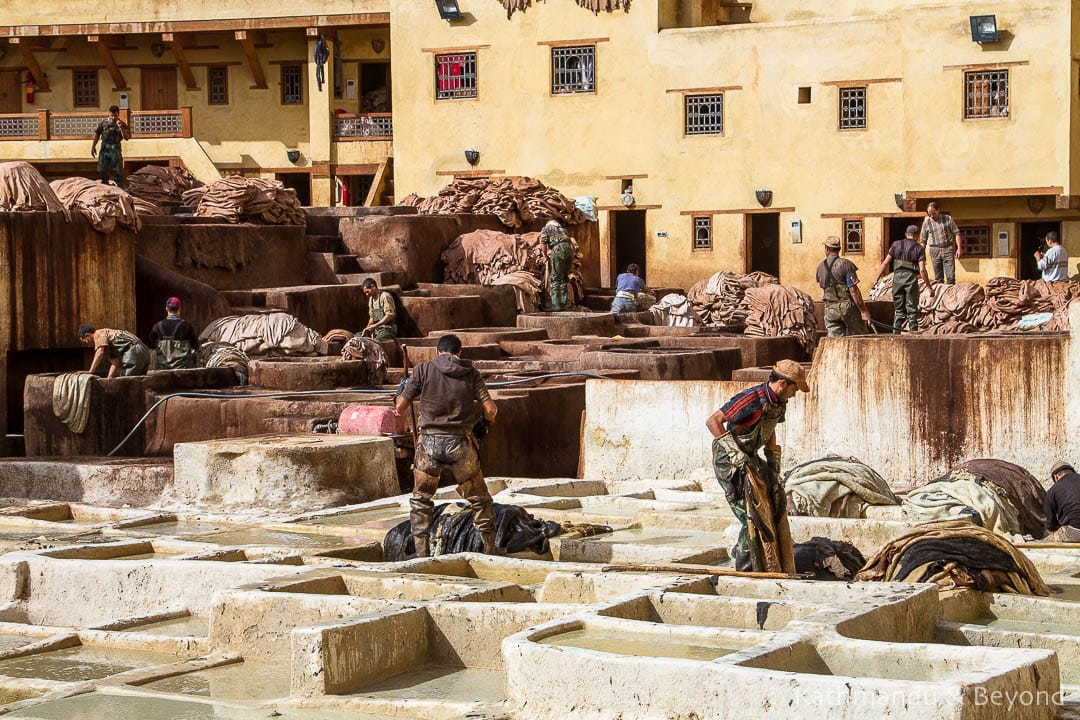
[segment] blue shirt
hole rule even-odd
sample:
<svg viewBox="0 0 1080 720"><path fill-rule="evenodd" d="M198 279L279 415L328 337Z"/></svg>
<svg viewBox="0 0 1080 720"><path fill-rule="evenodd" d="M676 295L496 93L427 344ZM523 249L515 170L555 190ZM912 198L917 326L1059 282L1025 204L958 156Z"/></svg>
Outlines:
<svg viewBox="0 0 1080 720"><path fill-rule="evenodd" d="M628 292L634 294L644 291L645 285L642 279L638 276L631 273L622 273L617 276L616 292Z"/></svg>

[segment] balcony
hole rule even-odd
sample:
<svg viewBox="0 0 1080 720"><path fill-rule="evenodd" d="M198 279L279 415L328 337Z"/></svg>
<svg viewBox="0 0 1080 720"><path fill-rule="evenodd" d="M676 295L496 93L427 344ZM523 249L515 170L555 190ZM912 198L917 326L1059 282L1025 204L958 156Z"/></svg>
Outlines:
<svg viewBox="0 0 1080 720"><path fill-rule="evenodd" d="M382 141L393 140L392 113L368 113L366 114L339 114L334 116L333 131L333 140L338 141Z"/></svg>
<svg viewBox="0 0 1080 720"><path fill-rule="evenodd" d="M47 110L40 110L35 113L8 114L0 115L0 141L11 140L79 140L92 139L97 125L106 115L101 112L51 112ZM173 110L123 111L121 115L130 125L133 139L144 138L192 138L191 107L185 107Z"/></svg>

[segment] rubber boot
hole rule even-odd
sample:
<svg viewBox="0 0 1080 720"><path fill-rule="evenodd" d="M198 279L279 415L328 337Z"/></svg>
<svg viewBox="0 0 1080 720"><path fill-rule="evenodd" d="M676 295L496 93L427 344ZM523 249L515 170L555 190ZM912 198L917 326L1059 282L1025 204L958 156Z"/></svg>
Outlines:
<svg viewBox="0 0 1080 720"><path fill-rule="evenodd" d="M429 475L419 470L414 468L414 493L410 500L410 522L416 557L430 557L430 532L432 523L434 503L432 498L438 486L438 477Z"/></svg>
<svg viewBox="0 0 1080 720"><path fill-rule="evenodd" d="M482 533L481 537L483 544L483 553L490 555L506 555L507 553L505 549L496 547L496 533L491 532L489 533Z"/></svg>

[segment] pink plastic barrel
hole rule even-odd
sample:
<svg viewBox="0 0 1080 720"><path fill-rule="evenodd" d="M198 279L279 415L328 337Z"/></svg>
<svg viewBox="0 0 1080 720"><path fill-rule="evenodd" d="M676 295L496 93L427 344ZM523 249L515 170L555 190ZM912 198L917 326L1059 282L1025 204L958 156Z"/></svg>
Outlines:
<svg viewBox="0 0 1080 720"><path fill-rule="evenodd" d="M350 405L343 410L338 421L338 434L377 436L404 433L404 427L401 417L393 408L381 406Z"/></svg>

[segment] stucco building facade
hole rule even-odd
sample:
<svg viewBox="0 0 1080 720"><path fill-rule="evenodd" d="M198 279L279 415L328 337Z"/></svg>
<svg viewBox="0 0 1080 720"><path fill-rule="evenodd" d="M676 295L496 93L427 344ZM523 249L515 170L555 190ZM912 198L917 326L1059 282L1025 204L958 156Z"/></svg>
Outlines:
<svg viewBox="0 0 1080 720"><path fill-rule="evenodd" d="M609 282L624 264L638 261L651 285L688 285L718 270L777 272L783 282L811 290L825 235L837 235L868 281L887 247L935 198L963 229L966 256L958 264L958 280L1033 276L1032 251L1047 230L1059 230L1072 257L1080 256L1080 76L1076 0L831 2L643 0L596 14L570 0L545 0L510 15L497 0L458 0L460 19L442 19L434 3L363 0L327 4L301 0L286 7L261 0L148 3L120 0L105 8L71 0L15 1L0 9L0 36L7 37L0 79L33 77L36 63L50 90L3 112L24 136L0 140L0 157L46 163L89 163L89 141L50 133L65 113L100 113L125 85L132 114L175 110L167 119L148 114L144 126L180 128L167 138L139 134L127 147L128 159L181 162L203 179L231 172L274 176L307 185L311 204L378 202L410 193L434 194L453 177L531 175L571 196L592 196L599 207L602 277ZM74 102L89 70L97 72L99 109L79 107ZM972 15L995 15L997 41L975 42L970 21ZM319 92L313 56L319 33L329 40L331 57ZM363 103L381 82L387 98L379 114ZM222 72L227 78L228 102L219 101Z"/></svg>

